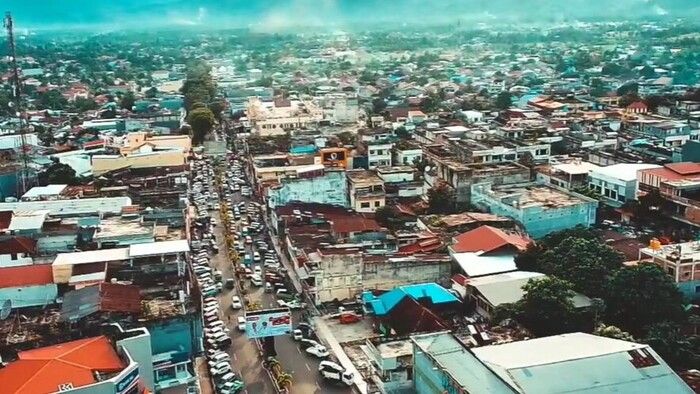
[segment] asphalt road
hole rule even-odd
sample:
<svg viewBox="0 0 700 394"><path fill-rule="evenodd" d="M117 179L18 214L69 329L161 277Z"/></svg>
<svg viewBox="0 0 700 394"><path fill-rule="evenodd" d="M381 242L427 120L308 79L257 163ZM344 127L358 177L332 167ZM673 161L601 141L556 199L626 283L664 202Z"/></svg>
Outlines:
<svg viewBox="0 0 700 394"><path fill-rule="evenodd" d="M224 289L219 297L223 321L230 321L229 326L231 331L232 345L229 351L231 355L234 369L240 372L246 387L247 392L251 394L264 393L273 393L274 389L265 370L261 366L262 358L255 342L236 329L236 317L244 314L243 310L236 311L231 309L231 296L237 294L237 290ZM320 360L313 356L306 354L290 336L277 336L275 340L275 349L277 353L277 358L285 371L293 376L292 394L350 393L352 389L326 382L318 375L318 367ZM223 222L219 212L211 212L218 224L214 229L220 253L212 257L213 265L223 273L224 278L234 277L232 265L228 259L225 243ZM264 292L263 287L254 287L246 280L247 297L254 303L258 303L264 308L273 308L277 307L275 295ZM241 196L240 193L234 193L232 204L250 200ZM293 325L301 321L301 312L293 311ZM246 253L253 253L255 247L251 245L246 245ZM259 235L253 236L254 240L265 238L266 230Z"/></svg>

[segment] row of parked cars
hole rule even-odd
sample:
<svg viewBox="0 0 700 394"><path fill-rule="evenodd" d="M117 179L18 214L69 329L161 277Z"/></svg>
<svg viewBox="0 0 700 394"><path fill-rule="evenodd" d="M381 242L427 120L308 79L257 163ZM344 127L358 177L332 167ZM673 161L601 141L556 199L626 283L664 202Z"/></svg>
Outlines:
<svg viewBox="0 0 700 394"><path fill-rule="evenodd" d="M226 324L221 318L221 307L216 295L220 293L224 287L233 288L235 284L233 280L224 278L222 273L211 266L211 253L217 253L218 249L213 229L216 224L210 216L208 210L213 209L218 209L217 193L213 184L214 174L211 163L205 160L194 160L192 165L193 180L190 199L198 211L192 236L190 260L191 269L195 276L202 294L202 311L204 342L208 367L218 394L235 394L243 390L245 384L233 370L230 357L226 351L231 345L230 331Z"/></svg>

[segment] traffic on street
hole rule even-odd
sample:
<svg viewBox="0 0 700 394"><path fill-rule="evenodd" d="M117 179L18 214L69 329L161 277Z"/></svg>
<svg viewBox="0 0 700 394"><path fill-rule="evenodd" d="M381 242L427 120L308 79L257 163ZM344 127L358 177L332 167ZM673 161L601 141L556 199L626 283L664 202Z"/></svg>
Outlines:
<svg viewBox="0 0 700 394"><path fill-rule="evenodd" d="M245 169L244 155L232 149L225 158L203 157L193 163L192 198L197 217L193 234L193 270L200 281L206 352L210 374L215 392L225 394L242 393L349 393L353 377L335 362L328 349L316 335L313 325L308 321L309 311L290 279L288 261L277 253L278 243L273 241L266 223L265 209L255 192ZM280 309L290 314L293 328L283 335L254 339L246 335L246 313ZM218 141L225 138L217 132L214 137Z"/></svg>

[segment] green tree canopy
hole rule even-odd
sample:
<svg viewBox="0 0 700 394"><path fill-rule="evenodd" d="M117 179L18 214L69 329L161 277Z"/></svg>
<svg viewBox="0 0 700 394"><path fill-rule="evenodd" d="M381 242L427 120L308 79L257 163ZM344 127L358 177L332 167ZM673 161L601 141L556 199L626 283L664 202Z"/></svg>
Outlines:
<svg viewBox="0 0 700 394"><path fill-rule="evenodd" d="M120 107L127 110L131 111L135 104L136 99L134 93L131 91L127 91L122 97L120 100Z"/></svg>
<svg viewBox="0 0 700 394"><path fill-rule="evenodd" d="M683 320L684 314L682 307L682 296L672 279L659 267L653 264L639 264L639 265L618 270L606 283L607 321L636 335L644 333L651 325L665 321L678 322Z"/></svg>
<svg viewBox="0 0 700 394"><path fill-rule="evenodd" d="M700 364L700 337L696 335L689 335L683 332L677 323L667 321L663 322L657 323L649 327L648 332L643 341L648 344L673 368L677 370L684 370L692 368L697 368Z"/></svg>
<svg viewBox="0 0 700 394"><path fill-rule="evenodd" d="M192 129L192 136L193 144L201 144L204 140L206 136L211 130L215 122L215 118L211 110L205 107L201 107L192 110L189 114L187 119Z"/></svg>
<svg viewBox="0 0 700 394"><path fill-rule="evenodd" d="M58 162L54 162L43 172L39 176L39 181L41 185L58 184L62 184L75 185L79 184L79 180L76 176L76 172L70 166Z"/></svg>
<svg viewBox="0 0 700 394"><path fill-rule="evenodd" d="M432 214L450 214L453 210L455 197L453 190L444 184L441 184L428 190L428 211Z"/></svg>
<svg viewBox="0 0 700 394"><path fill-rule="evenodd" d="M605 292L604 284L607 278L621 268L624 259L622 255L608 246L594 239L589 239L570 237L562 241L555 247L544 252L539 261L541 272L566 280L574 285L574 289L590 297L601 297Z"/></svg>
<svg viewBox="0 0 700 394"><path fill-rule="evenodd" d="M522 299L518 302L520 313L519 321L537 336L555 335L571 331L576 325L576 312L572 300L574 293L572 283L553 277L547 277L538 279L533 279L523 286L525 293Z"/></svg>
<svg viewBox="0 0 700 394"><path fill-rule="evenodd" d="M508 91L503 90L505 91L500 92L497 96L494 104L497 109L504 110L510 108L512 105L512 94Z"/></svg>

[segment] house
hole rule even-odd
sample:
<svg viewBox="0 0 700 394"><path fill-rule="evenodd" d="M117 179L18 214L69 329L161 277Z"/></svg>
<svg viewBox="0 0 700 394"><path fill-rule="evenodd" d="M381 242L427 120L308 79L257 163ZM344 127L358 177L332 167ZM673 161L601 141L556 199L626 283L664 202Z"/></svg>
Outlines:
<svg viewBox="0 0 700 394"><path fill-rule="evenodd" d="M459 303L459 299L454 296L449 290L436 283L425 283L411 285L401 286L377 296L368 291L362 293L361 298L367 310L374 315L379 317L384 316L391 312L404 298L409 298L421 302L422 304L440 309L450 308Z"/></svg>
<svg viewBox="0 0 700 394"><path fill-rule="evenodd" d="M391 340L371 339L367 339L362 349L371 363L371 379L382 394L391 394L404 392L411 389L413 385L412 378L413 345L410 339Z"/></svg>
<svg viewBox="0 0 700 394"><path fill-rule="evenodd" d="M673 280L676 284L679 290L688 301L696 302L700 300L700 243L696 241L682 243L663 245L658 245L651 241L649 246L639 250L639 262L654 263L661 267Z"/></svg>
<svg viewBox="0 0 700 394"><path fill-rule="evenodd" d="M480 183L472 186L472 203L485 209L492 214L508 217L521 224L531 237L540 238L550 233L582 225L587 227L595 223L598 201L551 185L544 185L535 183L495 186L488 183Z"/></svg>
<svg viewBox="0 0 700 394"><path fill-rule="evenodd" d="M473 278L469 278L466 284L466 290L465 299L474 302L476 308L476 312L488 319L492 318L495 308L500 305L518 302L526 292L521 288L531 280L545 278L546 275L534 272L518 271L512 271ZM571 298L575 308L586 308L590 306L591 302L589 298L583 295L577 293Z"/></svg>
<svg viewBox="0 0 700 394"><path fill-rule="evenodd" d="M54 303L58 295L58 291L57 286L54 282L52 274L52 266L49 264L37 264L33 265L26 265L6 267L0 268L0 305L5 305L6 302L11 309L39 306L44 306Z"/></svg>
<svg viewBox="0 0 700 394"><path fill-rule="evenodd" d="M536 170L537 172L536 179L540 182L550 184L571 190L580 187L588 187L588 183L589 173L594 170L600 167L596 165L579 159L575 159L568 162L548 165L538 166Z"/></svg>
<svg viewBox="0 0 700 394"><path fill-rule="evenodd" d="M660 356L648 345L582 333L572 333L496 345L483 346L470 349L448 331L411 336L414 345L413 378L415 391L422 394L441 394L447 392L468 393L523 394L556 393L595 393L612 392L630 394L645 392L659 392L675 394L689 394L693 392Z"/></svg>
<svg viewBox="0 0 700 394"><path fill-rule="evenodd" d="M374 212L385 205L386 194L384 187L384 181L372 171L364 170L347 171L348 189L350 207L357 212Z"/></svg>
<svg viewBox="0 0 700 394"><path fill-rule="evenodd" d="M630 104L626 107L625 108L625 112L629 114L646 114L648 111L648 107L644 102L640 101L637 101Z"/></svg>
<svg viewBox="0 0 700 394"><path fill-rule="evenodd" d="M33 257L37 252L37 241L31 238L20 236L15 236L0 240L0 267L22 266L33 264Z"/></svg>
<svg viewBox="0 0 700 394"><path fill-rule="evenodd" d="M273 208L280 206L286 205L294 201L308 203L314 203L334 205L346 207L350 206L348 202L348 184L345 171L327 168L319 172L315 171L307 174L301 173L297 176L281 178L278 184L272 185L265 190L267 197L268 205Z"/></svg>
<svg viewBox="0 0 700 394"><path fill-rule="evenodd" d="M661 168L653 168L639 171L637 175L639 195L654 191L658 192L666 202L662 207L665 213L671 217L684 223L689 223L697 226L700 225L700 197L698 193L700 189L700 163L683 162L666 164Z"/></svg>
<svg viewBox="0 0 700 394"><path fill-rule="evenodd" d="M638 171L651 169L662 168L658 165L642 163L620 163L591 170L589 174L589 188L597 194L601 196L601 201L614 207L621 207L625 202L636 200L637 194L637 175Z"/></svg>
<svg viewBox="0 0 700 394"><path fill-rule="evenodd" d="M139 328L121 332L118 339L113 340L105 336L90 337L40 348L19 352L17 360L9 363L0 370L0 380L3 384L3 392L9 394L83 393L87 392L116 394L129 393L149 393L154 391L154 376L152 356L150 350L150 333L145 329Z"/></svg>
<svg viewBox="0 0 700 394"><path fill-rule="evenodd" d="M528 237L512 232L507 232L501 229L485 225L453 237L452 244L448 249L451 257L460 267L465 275L469 277L474 277L517 270L514 260L518 253L526 250L531 241Z"/></svg>

